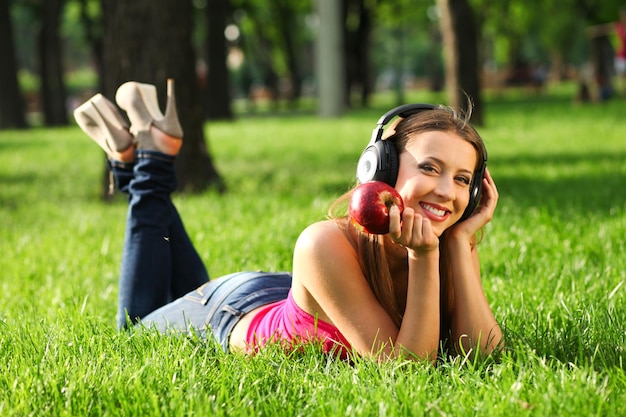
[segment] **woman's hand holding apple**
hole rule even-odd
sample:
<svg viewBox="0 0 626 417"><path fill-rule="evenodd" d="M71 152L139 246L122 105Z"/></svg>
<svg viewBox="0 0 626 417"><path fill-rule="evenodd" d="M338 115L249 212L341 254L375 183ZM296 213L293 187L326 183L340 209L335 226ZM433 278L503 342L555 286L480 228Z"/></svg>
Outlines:
<svg viewBox="0 0 626 417"><path fill-rule="evenodd" d="M389 218L390 208L396 207L400 213L404 210L404 204L399 192L386 183L379 181L372 181L360 185L355 189L351 197L349 209L349 215L353 224L366 233L375 234L385 234L389 232Z"/></svg>
<svg viewBox="0 0 626 417"><path fill-rule="evenodd" d="M390 236L393 241L406 247L411 250L418 252L428 252L439 249L439 239L433 230L431 221L427 218L417 213L410 207L406 207L402 213L395 207L390 208L390 225L389 232Z"/></svg>

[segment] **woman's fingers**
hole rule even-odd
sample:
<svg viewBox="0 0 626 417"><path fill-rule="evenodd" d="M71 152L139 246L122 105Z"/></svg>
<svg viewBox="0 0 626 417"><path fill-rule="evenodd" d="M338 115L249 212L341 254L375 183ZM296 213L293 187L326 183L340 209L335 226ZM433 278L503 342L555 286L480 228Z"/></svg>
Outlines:
<svg viewBox="0 0 626 417"><path fill-rule="evenodd" d="M399 240L402 232L401 227L401 222L402 222L399 209L395 204L389 210L389 219L390 217L389 231L390 237L395 241Z"/></svg>
<svg viewBox="0 0 626 417"><path fill-rule="evenodd" d="M414 250L429 250L438 247L438 239L433 230L430 220L418 214L410 207L406 207L401 217L401 222L399 211L395 206L390 211L390 236L395 242Z"/></svg>
<svg viewBox="0 0 626 417"><path fill-rule="evenodd" d="M483 206L485 214L487 218L487 222L491 220L496 207L499 195L496 185L488 170L486 170L485 175L483 187L484 191L484 200L480 202L482 207Z"/></svg>

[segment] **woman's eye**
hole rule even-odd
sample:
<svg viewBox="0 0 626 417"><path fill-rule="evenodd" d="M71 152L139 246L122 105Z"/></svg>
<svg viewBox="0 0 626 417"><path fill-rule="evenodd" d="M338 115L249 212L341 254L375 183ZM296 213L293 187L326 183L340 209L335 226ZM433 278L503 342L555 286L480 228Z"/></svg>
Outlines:
<svg viewBox="0 0 626 417"><path fill-rule="evenodd" d="M457 177L456 180L461 183L467 185L469 185L471 181L471 179L467 177Z"/></svg>
<svg viewBox="0 0 626 417"><path fill-rule="evenodd" d="M432 172L436 172L436 170L434 166L427 164L421 164L420 163L419 168L425 171Z"/></svg>

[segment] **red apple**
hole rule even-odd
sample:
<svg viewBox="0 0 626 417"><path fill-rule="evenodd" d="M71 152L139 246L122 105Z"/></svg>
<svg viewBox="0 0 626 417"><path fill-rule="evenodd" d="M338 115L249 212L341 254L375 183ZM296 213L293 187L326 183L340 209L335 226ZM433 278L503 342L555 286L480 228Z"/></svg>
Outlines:
<svg viewBox="0 0 626 417"><path fill-rule="evenodd" d="M385 234L389 232L389 210L393 205L397 205L401 214L404 209L404 203L399 193L392 186L380 181L372 181L360 185L355 189L351 197L349 208L349 215L353 223L362 230L367 233L374 234Z"/></svg>

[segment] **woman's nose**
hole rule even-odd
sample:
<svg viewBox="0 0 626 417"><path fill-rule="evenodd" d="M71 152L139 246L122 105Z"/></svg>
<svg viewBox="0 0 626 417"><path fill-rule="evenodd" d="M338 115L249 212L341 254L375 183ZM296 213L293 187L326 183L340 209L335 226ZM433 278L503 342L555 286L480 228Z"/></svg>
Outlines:
<svg viewBox="0 0 626 417"><path fill-rule="evenodd" d="M447 200L452 200L455 198L454 187L454 181L452 178L440 177L436 184L434 192L437 196L441 197Z"/></svg>

